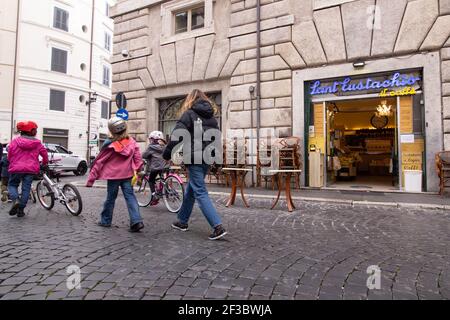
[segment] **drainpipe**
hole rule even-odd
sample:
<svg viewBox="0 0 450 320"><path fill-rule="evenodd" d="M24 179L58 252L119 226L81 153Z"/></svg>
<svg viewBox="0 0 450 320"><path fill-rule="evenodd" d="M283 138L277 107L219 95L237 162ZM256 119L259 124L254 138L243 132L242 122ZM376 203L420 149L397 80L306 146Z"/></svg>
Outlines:
<svg viewBox="0 0 450 320"><path fill-rule="evenodd" d="M92 7L91 28L90 51L90 61L89 66L90 64L89 81L89 89L88 104L87 102L88 108L88 117L87 140L87 147L86 160L89 164L90 162L90 158L91 154L90 149L91 122L91 110L92 88L93 66L92 67L93 61L93 55L94 37L94 33L95 11L95 0L93 0L92 3Z"/></svg>
<svg viewBox="0 0 450 320"><path fill-rule="evenodd" d="M17 5L17 14L16 29L15 50L13 84L12 100L11 119L11 125L10 142L13 138L15 129L14 122L14 115L16 100L17 75L18 65L18 57L19 49L18 51L19 43L20 14L21 4L21 0L18 0Z"/></svg>
<svg viewBox="0 0 450 320"><path fill-rule="evenodd" d="M257 67L256 74L257 72L256 89L256 102L257 120L257 145L259 148L260 142L260 133L261 121L260 117L261 99L261 0L257 0L257 45L256 49L257 63Z"/></svg>

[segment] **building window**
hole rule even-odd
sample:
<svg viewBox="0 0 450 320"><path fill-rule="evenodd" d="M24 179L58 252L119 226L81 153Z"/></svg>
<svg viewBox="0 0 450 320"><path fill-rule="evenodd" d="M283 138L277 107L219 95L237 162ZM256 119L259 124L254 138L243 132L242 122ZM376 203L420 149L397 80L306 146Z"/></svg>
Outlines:
<svg viewBox="0 0 450 320"><path fill-rule="evenodd" d="M54 71L63 73L67 73L67 51L55 48L52 48L52 49L51 70Z"/></svg>
<svg viewBox="0 0 450 320"><path fill-rule="evenodd" d="M340 5L345 3L354 1L356 0L314 0L313 5L313 9L316 10L317 10L329 7L334 6Z"/></svg>
<svg viewBox="0 0 450 320"><path fill-rule="evenodd" d="M159 100L159 128L165 135L168 140L177 122L181 115L179 114L180 110L186 96L181 96L183 97L178 97L169 99ZM221 127L221 116L222 96L220 92L218 93L207 93L208 96L215 105L217 107L215 117L219 123L219 127Z"/></svg>
<svg viewBox="0 0 450 320"><path fill-rule="evenodd" d="M49 106L50 110L59 111L65 111L65 93L66 92L52 89L50 91L50 104Z"/></svg>
<svg viewBox="0 0 450 320"><path fill-rule="evenodd" d="M58 146L62 146L63 148L68 149L68 144L69 132L68 130L56 129L52 129L44 128L43 131L43 142L45 146L49 152L61 153L65 153L61 151L68 151L63 149L58 147Z"/></svg>
<svg viewBox="0 0 450 320"><path fill-rule="evenodd" d="M102 81L103 85L104 85L109 87L110 85L110 71L109 67L105 66L103 68L103 83Z"/></svg>
<svg viewBox="0 0 450 320"><path fill-rule="evenodd" d="M104 47L107 51L111 51L111 35L109 33L105 32L105 42Z"/></svg>
<svg viewBox="0 0 450 320"><path fill-rule="evenodd" d="M188 32L199 29L203 28L205 25L205 6L195 8L181 11L174 14L175 24L175 34L183 33L184 32Z"/></svg>
<svg viewBox="0 0 450 320"><path fill-rule="evenodd" d="M161 44L166 44L194 37L197 37L215 33L213 17L213 4L214 0L174 0L165 2L161 6L162 27L161 30Z"/></svg>
<svg viewBox="0 0 450 320"><path fill-rule="evenodd" d="M54 16L53 27L67 32L68 30L68 25L69 13L66 11L62 9L55 7L54 10Z"/></svg>
<svg viewBox="0 0 450 320"><path fill-rule="evenodd" d="M104 119L109 119L109 102L104 100L103 99L101 106L101 118Z"/></svg>

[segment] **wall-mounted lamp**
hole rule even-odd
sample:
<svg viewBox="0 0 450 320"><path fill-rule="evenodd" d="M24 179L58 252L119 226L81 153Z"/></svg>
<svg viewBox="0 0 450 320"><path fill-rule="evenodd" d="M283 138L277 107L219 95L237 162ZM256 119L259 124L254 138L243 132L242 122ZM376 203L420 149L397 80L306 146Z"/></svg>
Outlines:
<svg viewBox="0 0 450 320"><path fill-rule="evenodd" d="M90 94L89 100L86 101L86 105L90 105L91 103L95 103L97 101L98 95L96 92L92 92L94 93Z"/></svg>
<svg viewBox="0 0 450 320"><path fill-rule="evenodd" d="M353 67L356 68L362 68L366 66L364 65L366 65L364 61L357 61L353 63Z"/></svg>

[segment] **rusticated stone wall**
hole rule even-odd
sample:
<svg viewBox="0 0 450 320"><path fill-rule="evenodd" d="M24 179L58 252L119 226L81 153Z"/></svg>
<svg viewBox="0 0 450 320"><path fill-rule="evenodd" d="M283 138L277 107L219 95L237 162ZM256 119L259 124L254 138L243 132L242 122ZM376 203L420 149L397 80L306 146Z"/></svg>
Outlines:
<svg viewBox="0 0 450 320"><path fill-rule="evenodd" d="M336 65L361 60L367 61L392 57L402 57L421 52L436 51L441 56L442 94L442 107L445 148L450 150L450 0L374 0L330 1L333 6L324 7L325 1L305 0L262 0L262 25L261 121L262 127L276 130L283 134L290 134L293 122L292 113L292 72L299 69L316 68L326 65ZM161 45L161 4L169 1L143 0L137 1L121 0L112 13L116 22L114 78L113 92L125 91L130 98L131 124L132 131L140 141L145 141L145 134L151 121L158 121L148 117L155 114L154 104L147 100L151 91L157 88L159 93L192 82L202 89L202 84L225 80L229 81L227 104L223 106L224 128L249 134L249 129L256 126L256 120L251 124L251 111L256 106L248 88L256 85L256 0L215 0L214 5L214 17L215 33ZM124 49L130 50L132 58L124 60L120 53Z"/></svg>

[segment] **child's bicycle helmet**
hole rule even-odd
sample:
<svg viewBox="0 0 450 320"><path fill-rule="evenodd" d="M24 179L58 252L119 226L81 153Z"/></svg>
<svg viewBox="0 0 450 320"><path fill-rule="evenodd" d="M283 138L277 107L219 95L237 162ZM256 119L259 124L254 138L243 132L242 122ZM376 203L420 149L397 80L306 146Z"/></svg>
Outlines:
<svg viewBox="0 0 450 320"><path fill-rule="evenodd" d="M149 139L158 140L163 140L164 138L164 134L160 131L154 131L149 134Z"/></svg>
<svg viewBox="0 0 450 320"><path fill-rule="evenodd" d="M38 126L35 122L31 121L24 121L22 122L18 122L16 126L18 132L31 133L34 129L38 130Z"/></svg>
<svg viewBox="0 0 450 320"><path fill-rule="evenodd" d="M117 134L122 132L126 130L127 129L127 125L126 121L118 117L114 117L110 119L108 123L108 127L109 131L113 134Z"/></svg>

